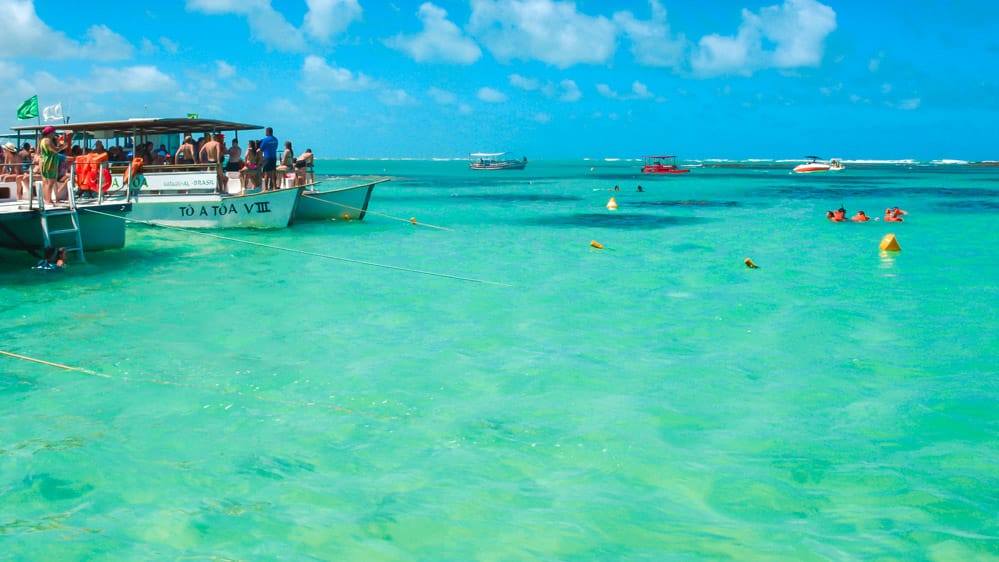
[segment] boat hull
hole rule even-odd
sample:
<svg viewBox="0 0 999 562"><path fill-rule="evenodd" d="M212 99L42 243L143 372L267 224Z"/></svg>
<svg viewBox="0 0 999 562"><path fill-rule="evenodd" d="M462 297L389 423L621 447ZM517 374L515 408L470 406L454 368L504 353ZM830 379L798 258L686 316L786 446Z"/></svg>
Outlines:
<svg viewBox="0 0 999 562"><path fill-rule="evenodd" d="M319 191L303 190L294 215L293 221L346 220L363 220L375 185L389 180L380 180L363 184L341 188Z"/></svg>
<svg viewBox="0 0 999 562"><path fill-rule="evenodd" d="M126 236L126 217L132 207L128 203L113 203L77 205L81 239L84 251L96 251L122 248L125 244ZM38 250L45 246L40 217L40 211L23 208L23 203L0 210L0 247L20 250L27 249ZM69 216L49 216L48 221L50 232L70 227ZM52 245L65 246L69 245L53 238Z"/></svg>
<svg viewBox="0 0 999 562"><path fill-rule="evenodd" d="M793 171L800 174L803 173L807 173L826 172L830 170L830 166L825 164L804 164L795 167Z"/></svg>
<svg viewBox="0 0 999 562"><path fill-rule="evenodd" d="M134 199L129 219L133 221L159 225L189 228L256 228L265 229L286 227L290 224L303 188L293 188L239 195L225 196L217 194L181 194L171 195L153 194L145 195L141 193Z"/></svg>
<svg viewBox="0 0 999 562"><path fill-rule="evenodd" d="M486 164L474 163L470 164L470 169L475 170L522 170L526 168L526 162L520 161L505 161L503 162L498 162Z"/></svg>
<svg viewBox="0 0 999 562"><path fill-rule="evenodd" d="M642 169L642 173L649 174L671 174L690 173L689 169L665 166L644 166Z"/></svg>

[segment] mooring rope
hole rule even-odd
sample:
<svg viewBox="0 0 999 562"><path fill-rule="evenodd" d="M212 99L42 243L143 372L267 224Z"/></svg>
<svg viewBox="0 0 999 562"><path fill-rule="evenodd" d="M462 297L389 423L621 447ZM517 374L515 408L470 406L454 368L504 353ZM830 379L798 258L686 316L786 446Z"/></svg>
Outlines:
<svg viewBox="0 0 999 562"><path fill-rule="evenodd" d="M206 231L190 229L174 226L157 224L150 221L129 218L90 209L77 209L83 211L121 219L127 222L135 223L174 230L239 243L281 251L369 266L439 277L463 281L509 287L511 284L494 281L403 267L338 256L279 246L225 236Z"/></svg>
<svg viewBox="0 0 999 562"><path fill-rule="evenodd" d="M444 227L418 221L414 218L407 219L373 211L359 208L333 201L328 201L312 195L310 192L306 191L301 195L308 197L312 200L327 204L336 206L355 211L373 215L397 221L410 223L414 225L448 231L454 231L450 228ZM360 184L340 189L350 189L372 184L379 184L390 180L388 179L377 180L377 181Z"/></svg>
<svg viewBox="0 0 999 562"><path fill-rule="evenodd" d="M253 394L249 394L243 391L226 388L209 386L151 378L136 378L124 376L114 376L84 368L62 364L27 356L3 350L0 350L0 354L16 359L48 366L68 371L82 373L88 375L116 381L155 384L174 387L193 389L210 393L214 392L246 398L251 398L263 402L300 407L316 407L345 413L371 415L363 412L357 412L340 406L312 401L301 401L270 398Z"/></svg>

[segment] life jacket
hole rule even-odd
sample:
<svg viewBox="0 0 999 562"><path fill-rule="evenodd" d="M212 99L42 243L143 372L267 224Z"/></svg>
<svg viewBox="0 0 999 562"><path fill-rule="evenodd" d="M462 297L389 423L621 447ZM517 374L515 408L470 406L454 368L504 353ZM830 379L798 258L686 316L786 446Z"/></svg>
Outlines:
<svg viewBox="0 0 999 562"><path fill-rule="evenodd" d="M98 191L98 179L101 169L101 163L107 161L107 153L89 153L75 158L74 183L81 191ZM110 173L106 167L103 171L103 179L100 186L104 192L110 187Z"/></svg>
<svg viewBox="0 0 999 562"><path fill-rule="evenodd" d="M123 176L123 184L128 186L132 175L137 175L141 173L144 162L142 157L134 157L130 167L125 169Z"/></svg>

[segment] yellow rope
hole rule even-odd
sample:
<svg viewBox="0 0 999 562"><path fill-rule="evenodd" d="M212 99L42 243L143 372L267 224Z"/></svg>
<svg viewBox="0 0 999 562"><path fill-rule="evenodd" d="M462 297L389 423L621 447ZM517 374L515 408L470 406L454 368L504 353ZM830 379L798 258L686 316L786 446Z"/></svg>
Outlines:
<svg viewBox="0 0 999 562"><path fill-rule="evenodd" d="M209 392L217 392L247 398L252 398L265 402L300 407L317 407L347 413L357 413L349 409L334 405L312 402L274 399L246 393L242 391L216 387L211 387L157 379L141 379L121 376L117 377L83 368L65 365L40 359L18 354L0 349L0 355L4 355L12 358L58 368L64 370L76 372L107 379L125 382L136 382L186 388Z"/></svg>
<svg viewBox="0 0 999 562"><path fill-rule="evenodd" d="M331 201L327 201L318 197L313 196L310 192L306 191L302 195L313 200L321 202L326 204L333 205L355 211L362 212L394 220L410 223L417 226L423 226L436 229L448 231L453 231L453 229L426 223L419 222L412 218L408 219L403 218L350 206L345 204ZM367 185L382 183L390 180L388 178L338 189L345 190Z"/></svg>
<svg viewBox="0 0 999 562"><path fill-rule="evenodd" d="M205 231L189 229L181 227L157 224L153 222L123 217L90 209L80 209L84 211L110 217L118 218L129 222L170 229L193 234L276 250L357 264L426 275L478 283L510 287L510 284L500 282L408 268L366 261L290 248L224 236Z"/></svg>

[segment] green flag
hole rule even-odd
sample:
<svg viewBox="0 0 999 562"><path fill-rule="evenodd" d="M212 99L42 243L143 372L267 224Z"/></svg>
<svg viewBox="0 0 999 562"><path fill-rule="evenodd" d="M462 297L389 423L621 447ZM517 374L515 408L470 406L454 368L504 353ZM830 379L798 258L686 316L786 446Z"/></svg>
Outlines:
<svg viewBox="0 0 999 562"><path fill-rule="evenodd" d="M196 119L200 116L196 113L188 113L187 116L188 119Z"/></svg>
<svg viewBox="0 0 999 562"><path fill-rule="evenodd" d="M36 94L23 102L19 107L17 111L17 119L26 119L35 118L39 116L38 98Z"/></svg>

